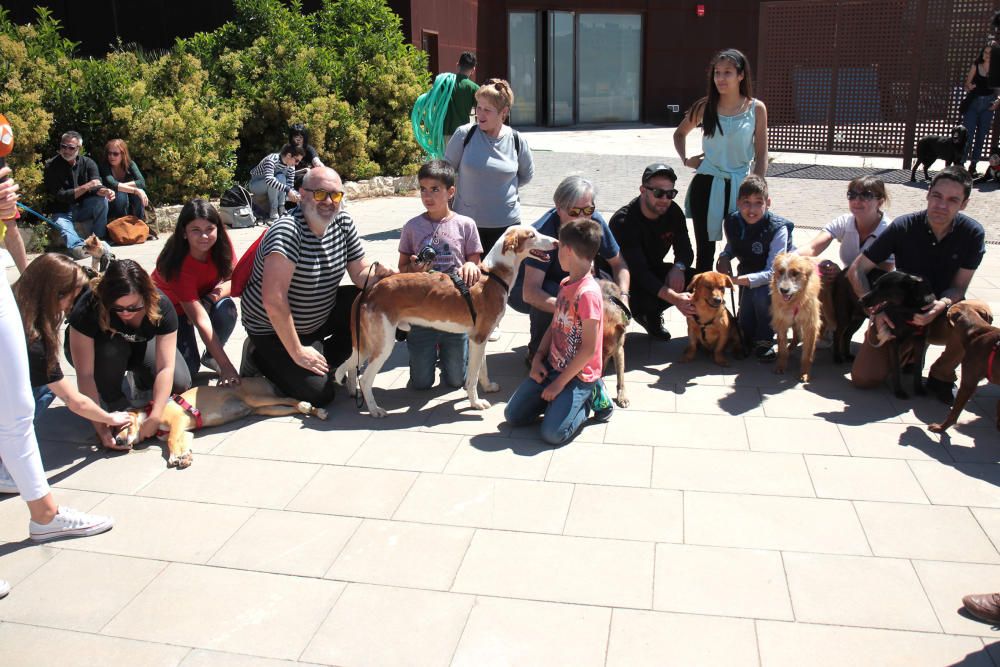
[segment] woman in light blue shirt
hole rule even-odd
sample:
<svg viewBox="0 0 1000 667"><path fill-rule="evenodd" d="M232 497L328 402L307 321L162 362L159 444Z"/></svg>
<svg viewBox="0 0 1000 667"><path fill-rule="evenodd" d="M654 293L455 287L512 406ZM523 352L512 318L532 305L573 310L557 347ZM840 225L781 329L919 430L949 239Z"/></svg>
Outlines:
<svg viewBox="0 0 1000 667"><path fill-rule="evenodd" d="M768 162L767 113L764 103L752 97L751 70L745 55L736 49L727 49L716 54L710 63L707 96L694 103L675 132L674 145L684 165L697 170L688 190L685 206L687 216L692 218L696 243L695 273L710 271L714 264L715 242L722 239L722 224L727 215L736 210L737 191L741 182L751 171L765 177ZM703 129L703 154L686 158L686 135L700 124Z"/></svg>

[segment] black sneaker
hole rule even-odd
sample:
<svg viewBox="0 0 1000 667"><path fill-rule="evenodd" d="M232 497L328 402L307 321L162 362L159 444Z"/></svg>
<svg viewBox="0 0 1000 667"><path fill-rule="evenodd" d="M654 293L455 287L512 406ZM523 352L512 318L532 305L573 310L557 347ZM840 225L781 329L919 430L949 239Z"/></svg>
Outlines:
<svg viewBox="0 0 1000 667"><path fill-rule="evenodd" d="M634 316L635 321L646 330L647 334L660 340L667 341L671 340L671 333L664 328L662 320L662 315L637 315Z"/></svg>
<svg viewBox="0 0 1000 667"><path fill-rule="evenodd" d="M929 394L933 396L946 405L952 405L954 398L954 394L956 386L953 382L951 383L931 377L928 377L926 381L925 386Z"/></svg>
<svg viewBox="0 0 1000 667"><path fill-rule="evenodd" d="M755 343L754 354L759 361L770 362L775 360L777 355L774 345L772 343L765 341Z"/></svg>

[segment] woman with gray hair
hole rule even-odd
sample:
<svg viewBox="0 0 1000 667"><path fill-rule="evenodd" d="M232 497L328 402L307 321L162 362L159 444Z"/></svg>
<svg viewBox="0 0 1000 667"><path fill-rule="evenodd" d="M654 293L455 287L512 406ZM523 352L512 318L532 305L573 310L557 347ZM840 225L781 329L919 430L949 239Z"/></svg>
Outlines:
<svg viewBox="0 0 1000 667"><path fill-rule="evenodd" d="M561 226L570 220L589 217L600 224L602 231L602 240L598 255L610 265L614 280L621 288L627 303L630 280L629 270L621 254L619 246L606 221L596 209L595 202L596 191L592 182L578 175L567 176L557 187L554 196L555 207L544 214L533 226L540 232L557 239ZM530 318L530 339L526 361L530 365L532 357L552 318L561 281L570 274L560 266L557 251L551 251L548 263L530 257L525 261L522 289L523 301Z"/></svg>

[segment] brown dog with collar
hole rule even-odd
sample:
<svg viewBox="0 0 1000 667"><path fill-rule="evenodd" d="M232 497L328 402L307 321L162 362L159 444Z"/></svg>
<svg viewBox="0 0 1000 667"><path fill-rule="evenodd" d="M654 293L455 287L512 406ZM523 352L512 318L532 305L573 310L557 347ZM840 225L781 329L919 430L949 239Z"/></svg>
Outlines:
<svg viewBox="0 0 1000 667"><path fill-rule="evenodd" d="M726 289L736 289L732 280L728 275L713 271L708 271L695 276L688 286L696 311L695 315L687 318L689 344L681 360L688 363L694 359L699 345L713 352L714 362L722 367L730 365L725 356L726 349L730 348L733 355L739 358L744 354L735 318L725 306Z"/></svg>
<svg viewBox="0 0 1000 667"><path fill-rule="evenodd" d="M225 424L250 415L275 416L286 416L298 413L315 416L325 421L328 411L314 407L310 403L278 395L274 386L263 377L242 378L240 385L195 387L168 401L161 416L158 437L167 441L169 455L168 466L182 468L190 466L193 461L191 443L193 436L190 432L200 428ZM130 449L138 442L141 425L147 419L147 412L140 410L129 410L130 423L121 429L114 438L118 449Z"/></svg>
<svg viewBox="0 0 1000 667"><path fill-rule="evenodd" d="M975 391L980 381L984 378L994 384L1000 384L1000 362L997 358L1000 344L1000 328L991 326L993 320L991 311L983 301L968 300L951 305L945 314L954 328L953 335L959 336L964 344L964 354L962 362L961 383L951 409L943 423L929 424L929 430L936 433L942 433L955 424L964 407ZM1000 431L1000 401L998 401L996 411L996 426Z"/></svg>

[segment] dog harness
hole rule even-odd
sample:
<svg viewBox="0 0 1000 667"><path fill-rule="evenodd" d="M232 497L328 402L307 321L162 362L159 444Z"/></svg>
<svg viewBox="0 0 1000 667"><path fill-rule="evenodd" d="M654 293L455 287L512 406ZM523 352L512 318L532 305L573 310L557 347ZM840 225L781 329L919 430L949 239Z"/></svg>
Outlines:
<svg viewBox="0 0 1000 667"><path fill-rule="evenodd" d="M476 324L477 318L477 314L471 297L471 293L468 286L456 270L447 271L447 274L451 279L467 304L473 323Z"/></svg>
<svg viewBox="0 0 1000 667"><path fill-rule="evenodd" d="M173 394L170 398L183 410L192 416L195 421L195 430L200 430L203 426L203 420L201 412L179 394ZM151 402L143 409L147 417L151 414L153 403ZM156 436L159 437L168 434L169 430L158 428Z"/></svg>
<svg viewBox="0 0 1000 667"><path fill-rule="evenodd" d="M692 318L699 327L700 329L700 338L702 342L707 344L706 337L706 331L709 326L718 318L718 314L708 321L704 323L700 321L697 314L693 314Z"/></svg>

